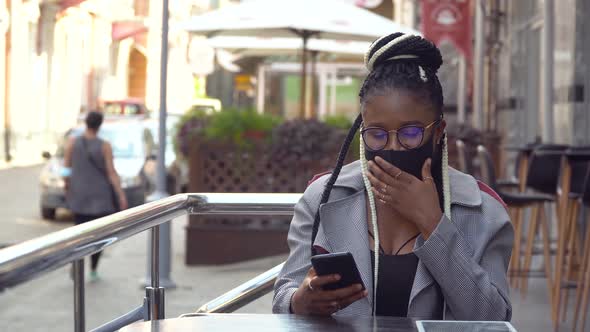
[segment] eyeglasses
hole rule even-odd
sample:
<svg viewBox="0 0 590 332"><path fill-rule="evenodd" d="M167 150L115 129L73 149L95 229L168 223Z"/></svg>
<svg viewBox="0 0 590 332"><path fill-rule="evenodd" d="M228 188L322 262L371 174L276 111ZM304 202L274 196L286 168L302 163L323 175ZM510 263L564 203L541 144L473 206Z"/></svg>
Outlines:
<svg viewBox="0 0 590 332"><path fill-rule="evenodd" d="M379 151L388 146L390 138L390 133L395 133L398 143L404 148L408 150L414 149L420 147L423 141L425 130L440 122L440 118L426 126L416 125L409 125L401 127L396 130L388 131L379 127L369 127L362 130L361 134L366 147L372 151Z"/></svg>

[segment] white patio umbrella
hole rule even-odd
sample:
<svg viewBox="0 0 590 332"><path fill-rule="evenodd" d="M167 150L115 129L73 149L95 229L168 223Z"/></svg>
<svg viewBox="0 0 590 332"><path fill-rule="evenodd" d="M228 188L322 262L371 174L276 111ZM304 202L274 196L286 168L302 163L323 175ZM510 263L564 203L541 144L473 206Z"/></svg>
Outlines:
<svg viewBox="0 0 590 332"><path fill-rule="evenodd" d="M302 39L302 71L301 94L301 116L305 116L306 72L308 42L310 38L318 38L336 40L372 41L377 38L395 32L403 32L413 34L420 34L416 30L402 26L390 20L366 10L344 2L333 0L253 0L217 10L191 18L184 26L186 30L197 33L201 33L209 37L218 36L292 37L297 36Z"/></svg>
<svg viewBox="0 0 590 332"><path fill-rule="evenodd" d="M207 39L207 44L213 48L217 49L221 49L238 54L242 56L266 56L273 55L292 54L302 49L303 45L302 39L296 38L235 37L220 36ZM353 41L342 41L319 39L309 39L307 47L308 51L355 57L363 57L370 44L369 42Z"/></svg>

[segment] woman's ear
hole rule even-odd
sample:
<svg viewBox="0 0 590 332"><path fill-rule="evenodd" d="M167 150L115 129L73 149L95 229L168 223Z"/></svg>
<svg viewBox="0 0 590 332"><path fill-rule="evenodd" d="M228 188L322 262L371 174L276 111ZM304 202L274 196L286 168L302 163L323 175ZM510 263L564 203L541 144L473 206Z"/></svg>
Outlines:
<svg viewBox="0 0 590 332"><path fill-rule="evenodd" d="M446 128L447 123L446 122L444 119L442 119L439 124L440 125L436 126L435 135L435 140L436 144L440 144L443 138L444 133Z"/></svg>

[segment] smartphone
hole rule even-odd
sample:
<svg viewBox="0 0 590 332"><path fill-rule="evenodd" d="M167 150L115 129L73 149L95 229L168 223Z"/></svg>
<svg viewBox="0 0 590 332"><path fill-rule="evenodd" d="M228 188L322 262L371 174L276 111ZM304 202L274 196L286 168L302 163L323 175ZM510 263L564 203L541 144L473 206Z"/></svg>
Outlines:
<svg viewBox="0 0 590 332"><path fill-rule="evenodd" d="M354 284L361 284L364 291L365 287L353 256L350 252L343 252L341 253L335 253L316 255L311 258L311 262L318 276L321 276L333 274L337 274L341 277L339 281L322 286L324 290L334 290L350 286Z"/></svg>

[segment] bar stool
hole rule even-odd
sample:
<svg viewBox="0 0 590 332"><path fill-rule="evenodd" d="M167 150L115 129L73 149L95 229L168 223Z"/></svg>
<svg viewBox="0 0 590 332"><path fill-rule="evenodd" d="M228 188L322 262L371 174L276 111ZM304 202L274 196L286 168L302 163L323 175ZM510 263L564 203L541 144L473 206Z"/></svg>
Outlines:
<svg viewBox="0 0 590 332"><path fill-rule="evenodd" d="M521 163L523 158L527 158L529 157L524 155L521 151L521 147L513 146L507 146L503 148L504 151L502 155L505 156L506 152L517 152L517 155L515 159L514 170L511 174L506 175L505 178L497 180L497 183L500 188L513 189L518 190L520 185L519 174L519 167Z"/></svg>
<svg viewBox="0 0 590 332"><path fill-rule="evenodd" d="M483 181L488 183L488 185L500 195L509 208L509 212L515 231L515 242L510 264L509 275L511 278L511 285L514 287L518 286L519 277L525 276L529 276L528 266L530 266L530 257L532 254L532 240L527 243L527 249L525 252L525 269L521 269L522 239L523 220L522 222L522 210L529 207L533 209L530 217L529 238L533 239L536 234L536 229L539 217L543 219L541 232L543 236L545 261L545 274L548 279L548 285L551 286L551 274L549 244L549 234L544 209L544 203L555 201L555 195L540 193L518 193L506 192L499 189L496 182L494 166L491 158L486 148L480 145L477 150L481 161L481 171ZM538 182L536 176L540 175L537 171L541 162L545 162L544 158L536 157L531 165L532 170L530 182L535 184ZM526 283L523 283L523 295L526 294ZM560 154L557 157L557 164L559 167L559 162Z"/></svg>
<svg viewBox="0 0 590 332"><path fill-rule="evenodd" d="M489 152L487 150L483 145L478 145L477 150L478 156L480 160L480 170L481 180L498 193L498 194L504 201L508 207L508 212L516 234L516 229L520 229L515 222L519 219L516 216L519 209L515 203L499 188L496 175L494 164ZM508 271L513 287L516 278L512 278L516 271L514 270L519 264L515 261L519 255L515 255L515 250L520 248L520 241L514 240L519 244L514 246Z"/></svg>
<svg viewBox="0 0 590 332"><path fill-rule="evenodd" d="M516 162L515 167L516 180L518 181L519 191L524 193L526 183L526 179L528 168L528 163L530 156L532 152L536 146L541 145L538 143L529 143L522 146L509 146L505 149L508 151L516 151L518 154Z"/></svg>
<svg viewBox="0 0 590 332"><path fill-rule="evenodd" d="M489 152L486 147L487 154L486 161L483 161L480 157L480 172L486 172L483 168L493 170L494 183L495 191L500 190L511 190L519 188L519 183L518 179L514 176L504 179L497 179L497 173L493 161ZM467 161L469 161L466 151L463 156L459 156L464 158L467 169L470 170L469 174L473 174L473 165ZM460 143L458 139L457 144L458 149L460 152L462 148L464 152L465 150L464 146L458 146L464 144L463 140ZM483 173L479 175L484 179L485 178L484 182L488 183L490 175L484 175ZM518 167L520 157L518 160L517 158L517 163L516 167ZM461 161L459 163L461 166Z"/></svg>
<svg viewBox="0 0 590 332"><path fill-rule="evenodd" d="M588 172L590 168L590 147L574 147L567 150L564 156L564 169L562 179L562 214L559 220L558 243L556 261L555 281L553 290L556 301L553 310L554 327L557 331L559 324L559 315L562 309L560 304L563 303L563 313L562 320L565 320L567 316L567 308L570 284L573 279L573 275L575 262L579 262L580 258L579 252L583 253L580 243L582 240L578 234L578 219L586 184ZM565 270L565 280L562 278ZM562 296L564 299L562 303Z"/></svg>
<svg viewBox="0 0 590 332"><path fill-rule="evenodd" d="M456 139L456 144L458 155L458 162L459 170L464 173L471 174L472 174L472 170L471 163L468 162L468 158L466 149L464 141L460 139Z"/></svg>
<svg viewBox="0 0 590 332"><path fill-rule="evenodd" d="M583 312L582 321L582 331L584 331L588 306L588 298L590 294L590 218L590 214L586 214L586 219L584 222L585 228L585 232L583 248L582 263L578 276L578 280L576 294L576 299L573 330L576 332L580 308L582 308ZM584 192L581 201L585 208L590 208L590 169L586 176Z"/></svg>
<svg viewBox="0 0 590 332"><path fill-rule="evenodd" d="M519 155L516 164L516 168L515 170L517 175L516 178L519 182L520 190L518 191L524 192L526 189L526 183L527 175L529 168L529 164L530 158L534 150L538 149L543 150L550 150L565 151L568 147L567 145L557 144L543 144L539 142L532 142L526 144L522 146L515 146L507 147L506 151L507 150L512 151L517 151Z"/></svg>
<svg viewBox="0 0 590 332"><path fill-rule="evenodd" d="M539 145L533 151L529 160L529 168L527 174L526 184L525 188L552 198L544 203L559 203L558 191L561 174L562 164L562 158L568 147L564 145L555 145ZM541 214L541 230L543 233L543 252L549 293L551 294L552 287L551 276L552 278L551 261L551 254L549 225L549 221L546 217L545 212L545 205L538 205L538 209ZM523 267L525 271L529 271L533 252L532 249L539 220L531 219L533 221L529 227ZM524 278L521 280L522 290L522 295L526 294L528 279ZM558 225L561 217L559 204L557 204ZM553 300L553 295L549 297ZM534 208L532 213L535 213Z"/></svg>

